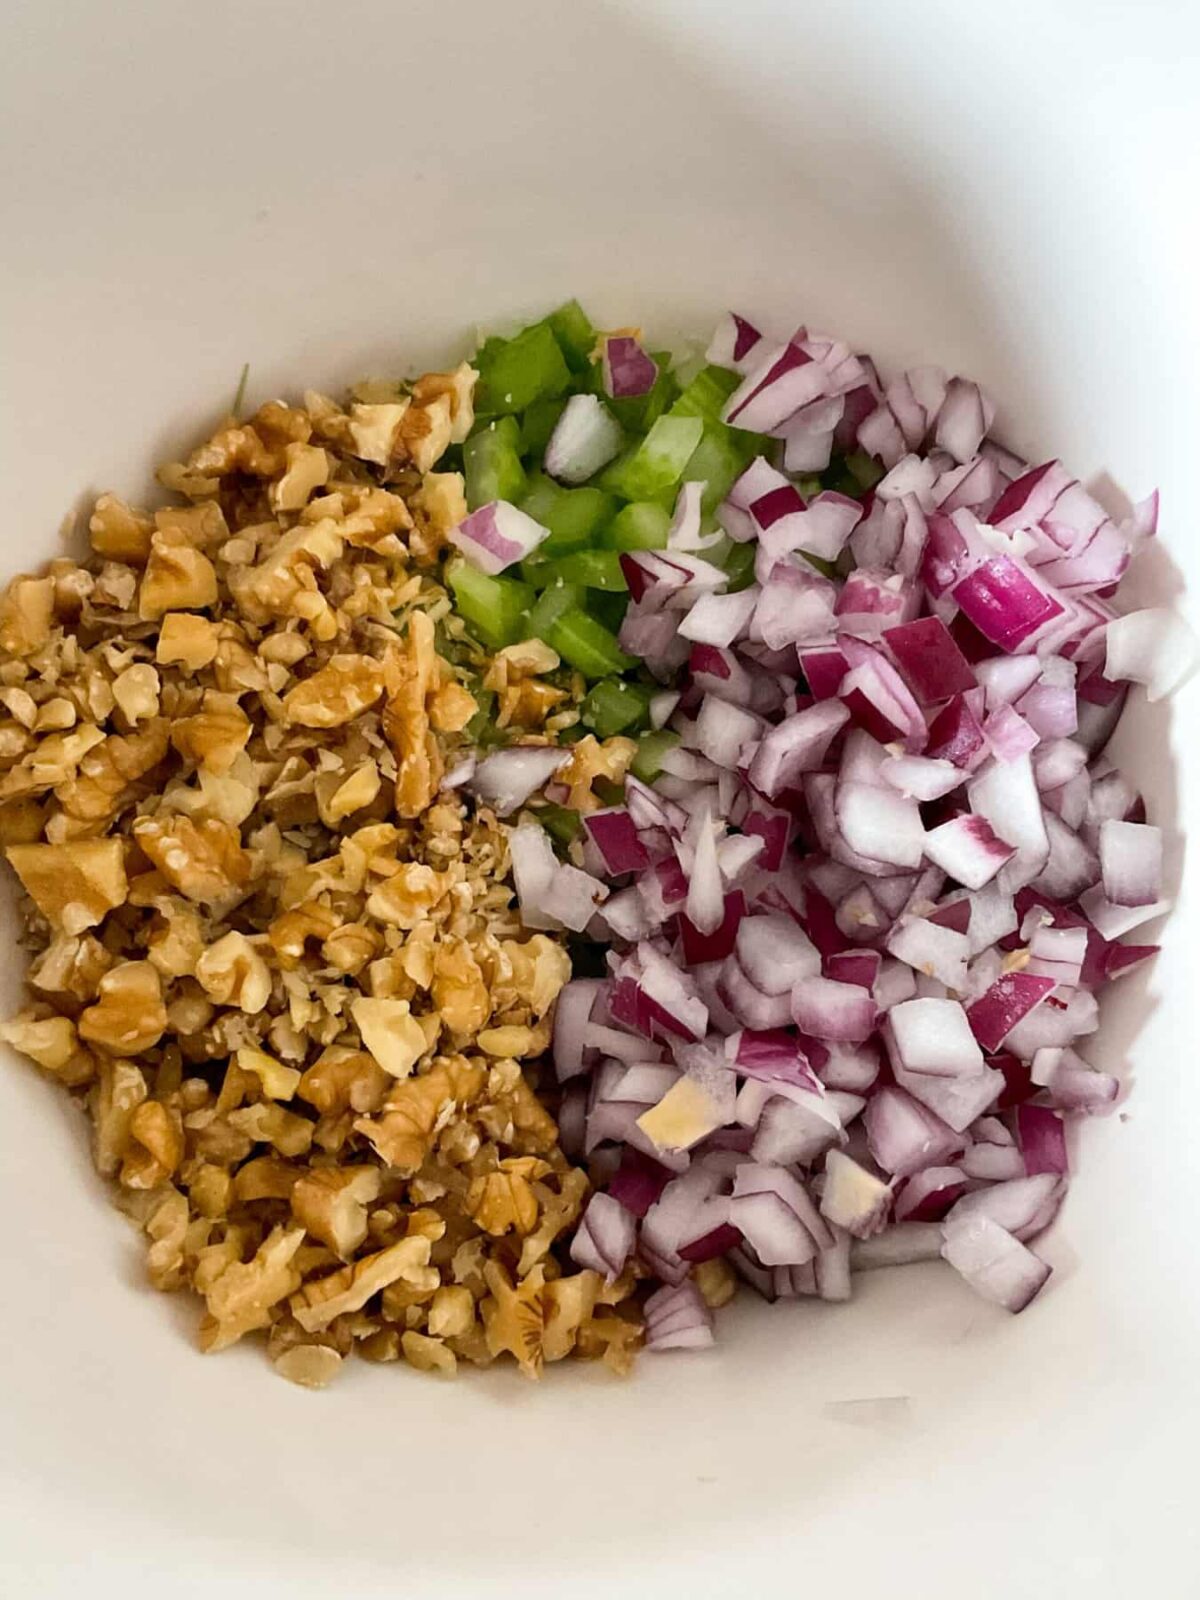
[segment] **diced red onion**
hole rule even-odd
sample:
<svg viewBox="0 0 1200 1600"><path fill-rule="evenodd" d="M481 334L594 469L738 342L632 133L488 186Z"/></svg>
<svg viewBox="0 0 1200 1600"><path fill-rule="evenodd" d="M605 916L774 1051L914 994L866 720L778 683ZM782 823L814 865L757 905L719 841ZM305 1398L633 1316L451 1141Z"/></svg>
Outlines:
<svg viewBox="0 0 1200 1600"><path fill-rule="evenodd" d="M763 336L749 321L736 313L728 313L717 326L707 351L706 358L709 363L744 373L752 360Z"/></svg>
<svg viewBox="0 0 1200 1600"><path fill-rule="evenodd" d="M603 342L602 357L602 378L605 391L611 398L635 398L648 393L653 388L658 376L657 365L634 336L620 335L607 337Z"/></svg>
<svg viewBox="0 0 1200 1600"><path fill-rule="evenodd" d="M842 1228L857 1238L865 1240L885 1226L892 1199L892 1188L839 1150L829 1150L825 1160L825 1179L820 1202L821 1215L830 1223Z"/></svg>
<svg viewBox="0 0 1200 1600"><path fill-rule="evenodd" d="M857 1044L868 1038L875 1026L877 1011L874 997L854 984L840 983L820 976L808 976L800 979L793 988L791 996L792 1017L803 1031L821 1039Z"/></svg>
<svg viewBox="0 0 1200 1600"><path fill-rule="evenodd" d="M917 998L893 1006L888 1013L885 1037L894 1067L914 1076L948 1078L979 1075L984 1069L983 1055L972 1029L969 1015L958 1002L950 999Z"/></svg>
<svg viewBox="0 0 1200 1600"><path fill-rule="evenodd" d="M1024 1310L1050 1276L1051 1268L1024 1245L985 1215L956 1221L952 1215L944 1225L943 1255L977 1293L1014 1313Z"/></svg>
<svg viewBox="0 0 1200 1600"><path fill-rule="evenodd" d="M549 530L515 506L505 501L494 501L472 512L450 532L450 539L472 565L490 575L496 575L527 556L549 536Z"/></svg>
<svg viewBox="0 0 1200 1600"><path fill-rule="evenodd" d="M901 1188L897 1194L893 1212L898 1222L940 1222L966 1191L968 1179L960 1166L931 1166L915 1173Z"/></svg>

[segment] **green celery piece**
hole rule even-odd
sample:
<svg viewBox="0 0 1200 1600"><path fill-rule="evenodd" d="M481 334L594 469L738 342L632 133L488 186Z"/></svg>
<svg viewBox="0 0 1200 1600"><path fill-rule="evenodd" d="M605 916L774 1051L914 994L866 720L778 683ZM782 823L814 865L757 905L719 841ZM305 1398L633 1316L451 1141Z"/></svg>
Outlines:
<svg viewBox="0 0 1200 1600"><path fill-rule="evenodd" d="M807 475L799 478L796 483L797 489L803 499L807 502L821 492L822 488L821 478L816 475Z"/></svg>
<svg viewBox="0 0 1200 1600"><path fill-rule="evenodd" d="M629 732L646 725L652 691L617 677L609 677L594 684L581 704L581 719L602 739Z"/></svg>
<svg viewBox="0 0 1200 1600"><path fill-rule="evenodd" d="M655 422L643 440L605 469L598 480L601 486L628 501L654 499L675 488L683 477L686 466L699 445L705 430L703 419L665 415Z"/></svg>
<svg viewBox="0 0 1200 1600"><path fill-rule="evenodd" d="M644 783L653 783L661 773L663 757L680 743L680 735L664 729L643 734L638 742L638 749L629 768L634 776Z"/></svg>
<svg viewBox="0 0 1200 1600"><path fill-rule="evenodd" d="M580 671L588 679L599 679L624 672L634 665L634 661L620 650L615 635L601 623L577 606L563 610L540 635L559 655L564 662Z"/></svg>
<svg viewBox="0 0 1200 1600"><path fill-rule="evenodd" d="M598 530L613 518L618 506L612 496L595 487L564 488L542 474L533 474L520 503L521 509L550 531L550 536L539 546L536 554L539 562L589 546Z"/></svg>
<svg viewBox="0 0 1200 1600"><path fill-rule="evenodd" d="M720 422L724 405L742 380L737 373L714 365L705 365L684 388L670 409L671 416L698 416L709 422Z"/></svg>
<svg viewBox="0 0 1200 1600"><path fill-rule="evenodd" d="M875 486L885 474L885 468L881 462L863 452L852 452L845 457L846 469L857 486L852 492L855 496L863 494Z"/></svg>
<svg viewBox="0 0 1200 1600"><path fill-rule="evenodd" d="M535 598L531 586L511 578L484 574L464 560L450 562L445 575L454 596L456 608L476 636L493 649L500 649L523 638L522 618Z"/></svg>
<svg viewBox="0 0 1200 1600"><path fill-rule="evenodd" d="M571 375L555 335L546 322L532 325L508 341L487 341L477 354L475 363L480 374L479 410L484 413L502 415L522 412L537 399L562 394L570 386Z"/></svg>
<svg viewBox="0 0 1200 1600"><path fill-rule="evenodd" d="M625 618L629 603L629 592L588 589L585 593L585 609L614 634L618 634Z"/></svg>
<svg viewBox="0 0 1200 1600"><path fill-rule="evenodd" d="M587 549L563 557L552 563L564 582L578 584L585 588L627 593L628 585L620 566L620 557L617 551L602 549Z"/></svg>
<svg viewBox="0 0 1200 1600"><path fill-rule="evenodd" d="M755 456L764 452L768 443L762 436L730 427L718 421L706 420L702 423L703 435L687 464L683 476L687 482L704 481L706 486L702 496L702 511L711 513L727 496L731 487Z"/></svg>
<svg viewBox="0 0 1200 1600"><path fill-rule="evenodd" d="M559 396L534 401L524 413L520 427L520 451L523 456L540 461L550 437L567 401Z"/></svg>
<svg viewBox="0 0 1200 1600"><path fill-rule="evenodd" d="M596 330L577 300L573 299L561 306L546 319L563 353L567 365L572 373L579 374L587 371L591 363L591 354L596 342Z"/></svg>
<svg viewBox="0 0 1200 1600"><path fill-rule="evenodd" d="M468 508L472 510L496 500L518 501L525 488L526 476L519 455L520 430L515 418L503 415L468 437L463 447L465 486Z"/></svg>
<svg viewBox="0 0 1200 1600"><path fill-rule="evenodd" d="M592 788L595 795L606 806L616 806L623 804L625 796L623 781L618 782L601 777L593 780Z"/></svg>
<svg viewBox="0 0 1200 1600"><path fill-rule="evenodd" d="M536 809L536 819L549 835L556 845L565 849L575 838L581 828L581 819L579 811L548 803Z"/></svg>
<svg viewBox="0 0 1200 1600"><path fill-rule="evenodd" d="M557 581L543 590L530 611L526 625L526 638L539 638L550 644L549 631L564 612L582 607L585 592L577 586Z"/></svg>
<svg viewBox="0 0 1200 1600"><path fill-rule="evenodd" d="M477 705L477 710L464 729L465 736L474 746L488 742L490 735L496 731L494 727L495 715L495 693L489 690L472 689Z"/></svg>
<svg viewBox="0 0 1200 1600"><path fill-rule="evenodd" d="M729 579L727 587L729 593L737 592L750 586L755 580L754 564L756 544L750 541L742 543L734 543L725 559L721 564Z"/></svg>
<svg viewBox="0 0 1200 1600"><path fill-rule="evenodd" d="M606 547L616 551L666 548L672 514L662 505L651 500L629 503L622 508L601 535L602 541Z"/></svg>

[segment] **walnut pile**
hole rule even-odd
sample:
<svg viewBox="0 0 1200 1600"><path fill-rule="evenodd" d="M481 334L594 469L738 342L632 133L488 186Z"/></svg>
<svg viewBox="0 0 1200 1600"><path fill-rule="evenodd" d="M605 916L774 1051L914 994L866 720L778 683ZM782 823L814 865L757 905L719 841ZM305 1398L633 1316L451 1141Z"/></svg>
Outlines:
<svg viewBox="0 0 1200 1600"><path fill-rule="evenodd" d="M499 722L548 735L574 718L571 689L547 680L559 661L540 644L472 661L439 576L447 532L465 513L461 474L434 468L471 426L474 371L466 366L340 406L315 393L299 408L271 401L245 423L232 420L159 479L181 502L149 514L102 494L90 519L91 556L12 581L0 603L0 841L22 889L30 1003L0 1034L88 1106L96 1163L147 1235L149 1279L163 1291L191 1287L205 1301L199 1343L211 1352L262 1329L276 1370L301 1385L325 1385L350 1352L444 1374L510 1353L528 1375L571 1353L626 1370L642 1334L630 1277L612 1284L570 1267L564 1247L589 1191L587 1174L566 1160L536 1088L555 998L571 971L561 943L523 928L512 904L506 828L440 782L469 744L478 688L500 692Z"/></svg>

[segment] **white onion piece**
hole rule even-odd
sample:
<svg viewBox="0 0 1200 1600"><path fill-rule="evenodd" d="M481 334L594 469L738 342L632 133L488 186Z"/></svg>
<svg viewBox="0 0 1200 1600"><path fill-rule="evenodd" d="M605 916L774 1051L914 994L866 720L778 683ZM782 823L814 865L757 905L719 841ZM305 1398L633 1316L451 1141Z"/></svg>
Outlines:
<svg viewBox="0 0 1200 1600"><path fill-rule="evenodd" d="M886 1037L894 1065L908 1073L951 1078L980 1073L984 1067L983 1055L973 1034L964 1009L958 1002L947 999L916 998L893 1007L888 1013Z"/></svg>
<svg viewBox="0 0 1200 1600"><path fill-rule="evenodd" d="M730 594L706 594L700 596L680 623L678 631L680 636L691 641L721 647L727 647L743 636L759 602L760 590L755 584Z"/></svg>
<svg viewBox="0 0 1200 1600"><path fill-rule="evenodd" d="M966 984L969 943L965 935L923 918L905 917L892 927L886 941L886 948L891 955L951 988L961 990Z"/></svg>
<svg viewBox="0 0 1200 1600"><path fill-rule="evenodd" d="M1049 842L1029 755L1022 755L1011 761L994 760L968 783L967 790L972 812L984 818L997 836L1016 848L1016 855L1000 870L999 883L1005 891L1012 892L1030 882L1042 868L1049 855Z"/></svg>
<svg viewBox="0 0 1200 1600"><path fill-rule="evenodd" d="M1099 858L1105 896L1111 904L1126 907L1140 907L1154 903L1161 898L1163 865L1163 836L1160 828L1148 824L1109 819L1101 824L1099 831Z"/></svg>
<svg viewBox="0 0 1200 1600"><path fill-rule="evenodd" d="M765 993L771 995L789 995L801 978L817 976L821 970L821 956L801 928L790 918L779 914L765 913L746 916L738 926L735 945L737 959L750 981Z"/></svg>
<svg viewBox="0 0 1200 1600"><path fill-rule="evenodd" d="M963 1197L955 1204L947 1219L956 1223L975 1217L986 1217L1022 1241L1032 1238L1053 1220L1066 1189L1066 1181L1056 1174L1045 1173L999 1183L990 1188L978 1190Z"/></svg>
<svg viewBox="0 0 1200 1600"><path fill-rule="evenodd" d="M942 797L961 785L963 776L961 770L948 760L906 756L890 757L883 763L880 772L881 779L905 796L920 802L929 802Z"/></svg>
<svg viewBox="0 0 1200 1600"><path fill-rule="evenodd" d="M1171 694L1191 677L1200 661L1200 643L1187 623L1175 612L1166 608L1150 608L1118 617L1109 623L1106 632L1106 653L1104 675L1111 681L1129 680L1145 685L1148 700L1155 701Z"/></svg>
<svg viewBox="0 0 1200 1600"><path fill-rule="evenodd" d="M570 751L551 745L514 747L494 752L479 763L467 781L474 794L484 803L492 807L501 818L515 811L548 782L571 758Z"/></svg>
<svg viewBox="0 0 1200 1600"><path fill-rule="evenodd" d="M622 447L623 433L619 423L596 395L576 394L567 401L551 434L544 453L544 469L547 475L567 485L580 485L614 459Z"/></svg>
<svg viewBox="0 0 1200 1600"><path fill-rule="evenodd" d="M981 1115L993 1106L1005 1087L1004 1075L999 1071L985 1066L982 1071L950 1077L908 1071L894 1064L893 1070L897 1083L955 1131L963 1132Z"/></svg>
<svg viewBox="0 0 1200 1600"><path fill-rule="evenodd" d="M833 1107L813 1095L802 1101L775 1097L768 1101L758 1119L755 1136L750 1153L753 1160L779 1165L808 1164L843 1138L843 1124Z"/></svg>
<svg viewBox="0 0 1200 1600"><path fill-rule="evenodd" d="M838 784L835 796L835 813L838 826L849 848L857 854L900 867L916 868L923 859L925 835L917 803L894 791L856 782Z"/></svg>
<svg viewBox="0 0 1200 1600"><path fill-rule="evenodd" d="M1118 939L1143 923L1164 913L1170 909L1172 902L1166 899L1135 907L1117 906L1108 901L1100 884L1096 884L1079 896L1079 906L1095 928L1106 940Z"/></svg>
<svg viewBox="0 0 1200 1600"><path fill-rule="evenodd" d="M701 752L716 765L728 768L738 767L743 751L757 740L764 728L761 720L753 714L715 696L705 696L696 722L695 741Z"/></svg>

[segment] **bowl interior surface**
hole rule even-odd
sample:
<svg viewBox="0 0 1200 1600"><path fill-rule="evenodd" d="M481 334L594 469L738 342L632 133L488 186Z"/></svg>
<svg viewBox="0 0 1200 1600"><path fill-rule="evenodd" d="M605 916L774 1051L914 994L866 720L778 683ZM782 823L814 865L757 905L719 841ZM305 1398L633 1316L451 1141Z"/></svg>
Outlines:
<svg viewBox="0 0 1200 1600"><path fill-rule="evenodd" d="M145 493L153 469L225 411L246 361L252 402L465 354L475 325L509 323L575 293L608 326L638 321L663 338L702 334L725 306L840 332L890 366L932 360L980 379L1000 403L1000 433L1021 452L1062 456L1115 509L1161 484L1164 534L1129 580L1138 600L1171 603L1198 574L1189 485L1199 428L1194 208L1186 200L1200 121L1190 91L1200 24L1186 2L964 5L746 0L549 0L159 4L48 0L0 22L5 413L5 577L61 550L61 520L100 489ZM848 1307L737 1305L710 1356L645 1359L632 1383L559 1368L537 1388L502 1372L448 1386L360 1363L321 1397L276 1381L257 1346L201 1361L192 1345L194 1310L143 1288L140 1244L92 1176L79 1120L52 1087L15 1061L0 1072L0 1261L8 1312L0 1321L0 1571L14 1595L117 1594L134 1578L167 1580L176 1595L537 1594L791 1592L795 1584L840 1575L852 1595L1123 1594L1134 1577L1166 1596L1190 1594L1197 1554L1190 1490L1200 1299L1194 1237L1196 883L1182 884L1182 837L1200 793L1193 686L1166 707L1135 696L1113 747L1165 827L1178 900L1160 960L1112 994L1090 1057L1138 1080L1125 1113L1077 1131L1078 1180L1046 1247L1057 1276L1025 1317L1005 1318L936 1266L870 1275ZM4 1001L19 996L21 964L8 908Z"/></svg>

